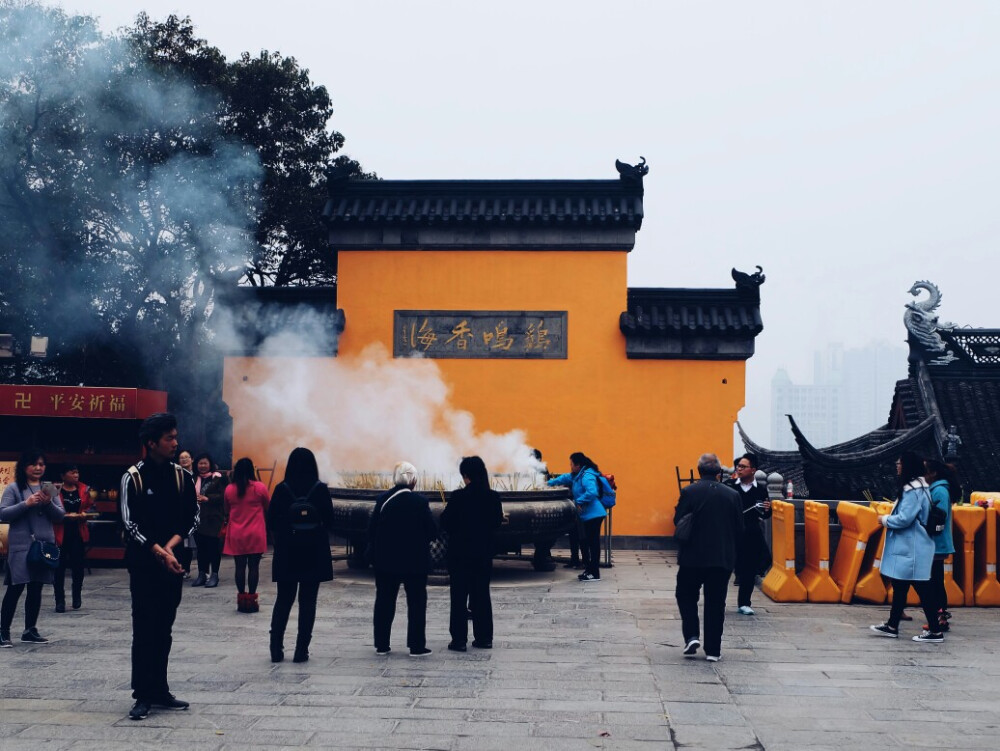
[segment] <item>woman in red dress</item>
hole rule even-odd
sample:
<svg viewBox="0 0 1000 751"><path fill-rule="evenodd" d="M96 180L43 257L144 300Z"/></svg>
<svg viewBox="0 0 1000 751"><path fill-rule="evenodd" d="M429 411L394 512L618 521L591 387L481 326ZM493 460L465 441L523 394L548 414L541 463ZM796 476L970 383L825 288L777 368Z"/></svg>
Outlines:
<svg viewBox="0 0 1000 751"><path fill-rule="evenodd" d="M228 524L223 552L227 555L235 556L235 579L238 592L238 612L254 613L259 611L257 588L259 581L259 567L262 555L267 549L265 513L270 501L268 490L264 484L256 480L256 470L250 458L242 458L237 461L233 470L232 481L225 489L224 501Z"/></svg>

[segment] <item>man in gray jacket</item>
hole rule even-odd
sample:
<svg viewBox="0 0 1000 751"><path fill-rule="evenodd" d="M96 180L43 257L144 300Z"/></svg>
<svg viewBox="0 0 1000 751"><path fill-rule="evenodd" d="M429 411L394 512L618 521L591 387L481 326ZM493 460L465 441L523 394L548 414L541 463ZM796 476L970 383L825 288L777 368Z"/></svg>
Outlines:
<svg viewBox="0 0 1000 751"><path fill-rule="evenodd" d="M699 458L698 471L701 479L682 490L674 515L675 526L686 514L693 514L693 530L689 540L680 546L678 556L679 566L675 594L682 621L682 630L685 644L683 652L686 657L694 657L701 645L698 606L700 591L704 586L704 648L707 661L721 660L721 648L728 584L736 562L737 543L743 531L743 518L741 500L737 491L721 483L721 465L716 454L704 454Z"/></svg>

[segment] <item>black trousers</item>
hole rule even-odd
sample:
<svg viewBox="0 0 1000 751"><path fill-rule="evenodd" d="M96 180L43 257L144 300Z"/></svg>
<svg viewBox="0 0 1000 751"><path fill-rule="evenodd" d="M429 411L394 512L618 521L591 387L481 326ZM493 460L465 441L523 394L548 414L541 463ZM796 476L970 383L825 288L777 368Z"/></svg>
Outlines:
<svg viewBox="0 0 1000 751"><path fill-rule="evenodd" d="M222 542L219 537L215 536L203 535L195 533L195 537L197 542L197 560L199 573L203 573L207 576L211 573L219 574L219 570L221 562L221 556Z"/></svg>
<svg viewBox="0 0 1000 751"><path fill-rule="evenodd" d="M933 595L939 609L947 610L947 593L944 581L944 557L939 557L936 555L932 565L930 580L933 586Z"/></svg>
<svg viewBox="0 0 1000 751"><path fill-rule="evenodd" d="M584 558L585 564L585 572L592 574L595 578L600 578L601 531L604 520L604 516L599 518L587 520L583 522L587 554Z"/></svg>
<svg viewBox="0 0 1000 751"><path fill-rule="evenodd" d="M738 581L738 598L737 605L750 607L752 595L756 584L756 579L760 565L761 550L763 546L763 541L756 537L742 537L736 550L737 554L735 574Z"/></svg>
<svg viewBox="0 0 1000 751"><path fill-rule="evenodd" d="M911 586L916 590L930 630L937 631L939 605L935 593L935 584L929 580L917 581L899 580L886 577L891 581L893 588L893 597L887 625L893 628L898 628L902 614L906 606L907 597Z"/></svg>
<svg viewBox="0 0 1000 751"><path fill-rule="evenodd" d="M67 531L64 535L63 544L60 549L60 565L54 573L53 587L54 591L54 599L57 604L65 604L65 574L68 568L71 574L73 600L78 600L81 595L84 576L85 562L85 545L79 533L73 535Z"/></svg>
<svg viewBox="0 0 1000 751"><path fill-rule="evenodd" d="M473 632L475 641L481 644L487 644L493 642L493 623L491 598L489 589L492 571L492 561L485 564L455 562L449 566L450 590L450 610L449 629L452 642L459 645L466 645L468 638L468 622L466 604L472 612Z"/></svg>
<svg viewBox="0 0 1000 751"><path fill-rule="evenodd" d="M182 577L158 566L154 567L144 566L129 570L132 611L133 637L131 655L132 661L131 682L133 698L148 701L164 697L169 691L167 679L168 662L172 643L172 628L182 596L183 586Z"/></svg>
<svg viewBox="0 0 1000 751"><path fill-rule="evenodd" d="M38 582L30 582L26 584L8 584L5 592L0 610L0 628L5 632L9 632L13 621L17 605L22 593L27 588L24 610L24 625L26 630L36 627L41 604L41 595L43 584Z"/></svg>
<svg viewBox="0 0 1000 751"><path fill-rule="evenodd" d="M675 596L682 621L682 631L685 644L692 639L699 639L700 629L698 606L701 589L704 588L704 633L703 646L706 655L720 656L725 614L725 605L731 571L723 568L709 567L688 567L682 566L678 570Z"/></svg>
<svg viewBox="0 0 1000 751"><path fill-rule="evenodd" d="M297 597L299 605L297 634L298 642L303 647L307 646L311 638L316 616L319 582L292 582L277 582L277 589L274 607L272 612L271 631L280 640L285 631L292 607Z"/></svg>
<svg viewBox="0 0 1000 751"><path fill-rule="evenodd" d="M409 649L423 649L426 645L425 627L426 623L427 587L427 573L405 575L376 570L376 594L373 620L375 649L387 649L390 645L391 628L394 617L400 584L404 587L407 603L407 645Z"/></svg>
<svg viewBox="0 0 1000 751"><path fill-rule="evenodd" d="M580 540L585 537L583 529L583 523L577 515L572 526L568 532L568 539L570 550L571 563L578 564L582 561L585 568L589 562L589 549L585 543L581 549Z"/></svg>

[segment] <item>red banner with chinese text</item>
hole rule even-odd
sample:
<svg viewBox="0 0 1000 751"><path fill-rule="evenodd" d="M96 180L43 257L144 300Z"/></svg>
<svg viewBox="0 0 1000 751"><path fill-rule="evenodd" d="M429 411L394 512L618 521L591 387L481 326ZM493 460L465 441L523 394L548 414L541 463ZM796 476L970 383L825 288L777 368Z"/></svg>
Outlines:
<svg viewBox="0 0 1000 751"><path fill-rule="evenodd" d="M122 388L21 385L0 385L0 415L38 417L72 417L118 419L140 419L156 411L165 409L167 393L161 392Z"/></svg>

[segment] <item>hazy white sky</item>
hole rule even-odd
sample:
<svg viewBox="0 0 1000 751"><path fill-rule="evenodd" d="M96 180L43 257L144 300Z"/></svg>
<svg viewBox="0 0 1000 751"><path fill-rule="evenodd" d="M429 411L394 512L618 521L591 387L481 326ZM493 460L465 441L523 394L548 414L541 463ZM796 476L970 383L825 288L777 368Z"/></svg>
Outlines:
<svg viewBox="0 0 1000 751"><path fill-rule="evenodd" d="M914 280L933 279L945 294L940 316L960 324L1000 327L1000 310L996 305L1000 144L1000 3L991 1L721 2L550 0L483 2L244 0L64 0L64 9L99 16L107 31L129 23L142 8L158 19L172 12L191 16L201 36L230 56L267 49L293 56L330 92L336 108L332 126L347 136L346 152L386 179L449 178L616 178L614 160L648 159L644 222L628 265L631 286L731 287L730 268L765 267L762 307L765 328L748 365L748 407L740 417L759 442L769 443L769 381L778 367L785 367L797 382L811 377L812 352L831 340L855 347L880 338L898 343L906 338L901 316Z"/></svg>

